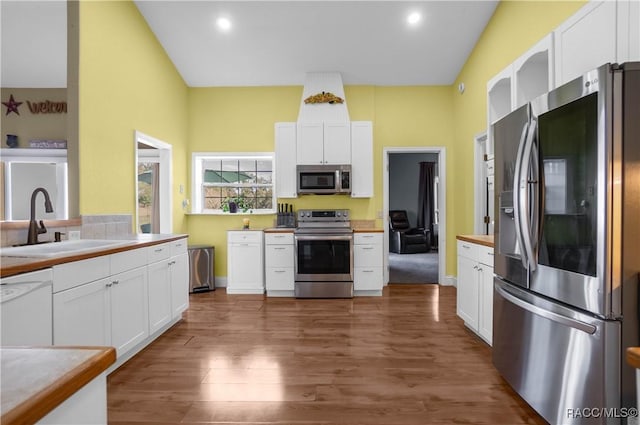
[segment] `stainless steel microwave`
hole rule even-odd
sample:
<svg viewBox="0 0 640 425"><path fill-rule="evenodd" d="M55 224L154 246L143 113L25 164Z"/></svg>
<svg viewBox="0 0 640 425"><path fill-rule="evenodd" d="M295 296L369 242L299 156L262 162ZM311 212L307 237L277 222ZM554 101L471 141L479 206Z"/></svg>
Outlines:
<svg viewBox="0 0 640 425"><path fill-rule="evenodd" d="M351 193L351 165L297 165L297 190L298 194L347 194Z"/></svg>

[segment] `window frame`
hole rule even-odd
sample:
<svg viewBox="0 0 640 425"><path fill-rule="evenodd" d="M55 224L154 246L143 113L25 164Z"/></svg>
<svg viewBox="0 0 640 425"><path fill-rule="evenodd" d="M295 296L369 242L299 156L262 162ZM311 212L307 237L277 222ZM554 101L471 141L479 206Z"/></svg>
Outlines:
<svg viewBox="0 0 640 425"><path fill-rule="evenodd" d="M277 200L276 191L276 165L275 152L192 152L192 186L191 201L192 203L191 214L217 215L240 214L275 214ZM208 209L204 207L205 201L203 194L204 185L203 176L204 164L208 161L214 161L217 160L235 160L239 161L248 160L259 160L271 162L271 185L259 184L249 184L244 187L271 187L272 193L272 208L268 209L252 209L246 212L239 211L235 213L226 212L221 209ZM219 187L225 187L225 184L219 184L209 183L208 186ZM242 184L234 184L234 186L242 186Z"/></svg>

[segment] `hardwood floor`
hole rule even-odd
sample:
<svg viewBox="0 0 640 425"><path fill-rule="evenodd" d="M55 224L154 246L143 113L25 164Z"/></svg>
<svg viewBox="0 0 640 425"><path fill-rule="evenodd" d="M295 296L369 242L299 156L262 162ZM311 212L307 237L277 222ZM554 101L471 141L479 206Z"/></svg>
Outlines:
<svg viewBox="0 0 640 425"><path fill-rule="evenodd" d="M108 377L109 424L119 425L139 423L158 424L303 424L307 425L354 424L546 424L543 420L504 383L492 365L490 348L467 329L455 314L456 288L433 285L393 285L385 288L383 297L365 297L348 300L299 300L246 295L227 295L222 288L210 293L190 295L190 308L182 321Z"/></svg>

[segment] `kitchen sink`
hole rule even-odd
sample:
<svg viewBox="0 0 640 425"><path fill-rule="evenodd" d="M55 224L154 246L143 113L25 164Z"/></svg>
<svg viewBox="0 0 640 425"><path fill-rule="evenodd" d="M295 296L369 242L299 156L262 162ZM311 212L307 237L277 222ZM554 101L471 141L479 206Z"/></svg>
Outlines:
<svg viewBox="0 0 640 425"><path fill-rule="evenodd" d="M44 243L33 245L28 245L13 247L8 247L0 248L0 255L11 257L24 257L47 258L61 256L75 255L81 253L127 245L135 243L135 241L129 240L110 240L88 239L82 239L78 240L70 240L58 242Z"/></svg>

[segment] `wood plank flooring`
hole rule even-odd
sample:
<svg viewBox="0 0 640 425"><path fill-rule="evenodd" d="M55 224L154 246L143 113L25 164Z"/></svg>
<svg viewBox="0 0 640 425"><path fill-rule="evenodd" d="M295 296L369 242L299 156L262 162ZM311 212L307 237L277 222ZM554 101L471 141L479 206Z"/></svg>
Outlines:
<svg viewBox="0 0 640 425"><path fill-rule="evenodd" d="M467 329L455 314L456 288L434 285L391 285L385 288L383 297L365 297L348 300L302 300L245 295L227 295L222 288L214 292L190 295L190 307L182 321L108 377L109 423L114 425L137 424L289 424L293 425L460 424L546 424L543 420L512 391L492 366L490 348Z"/></svg>

